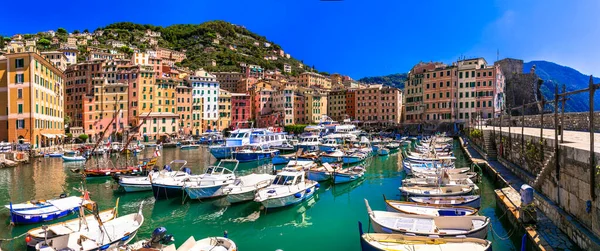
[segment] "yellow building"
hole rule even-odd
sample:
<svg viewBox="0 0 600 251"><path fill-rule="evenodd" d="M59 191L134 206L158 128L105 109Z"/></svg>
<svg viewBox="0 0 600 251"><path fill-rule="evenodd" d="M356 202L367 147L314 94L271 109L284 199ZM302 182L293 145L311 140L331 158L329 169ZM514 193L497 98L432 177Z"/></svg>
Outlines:
<svg viewBox="0 0 600 251"><path fill-rule="evenodd" d="M217 125L217 129L218 131L222 131L227 128L231 127L231 94L228 90L221 89L219 93L219 117Z"/></svg>
<svg viewBox="0 0 600 251"><path fill-rule="evenodd" d="M168 78L156 78L156 85L154 101L155 107L154 111L159 112L167 112L176 113L175 111L177 106L176 101L176 89L178 85L178 81Z"/></svg>
<svg viewBox="0 0 600 251"><path fill-rule="evenodd" d="M305 121L310 124L314 123L318 123L322 118L322 117L327 115L328 104L327 99L328 101L327 93L317 89L307 88L298 88L305 98Z"/></svg>
<svg viewBox="0 0 600 251"><path fill-rule="evenodd" d="M10 49L8 54L0 57L0 141L17 142L30 142L33 147L47 146L58 143L64 135L64 118L63 112L64 98L63 73L50 62L36 51L26 51L22 48Z"/></svg>
<svg viewBox="0 0 600 251"><path fill-rule="evenodd" d="M327 89L331 89L332 84L331 79L320 74L312 72L304 72L297 77L296 81L301 84L301 85L306 87L317 86L321 88Z"/></svg>

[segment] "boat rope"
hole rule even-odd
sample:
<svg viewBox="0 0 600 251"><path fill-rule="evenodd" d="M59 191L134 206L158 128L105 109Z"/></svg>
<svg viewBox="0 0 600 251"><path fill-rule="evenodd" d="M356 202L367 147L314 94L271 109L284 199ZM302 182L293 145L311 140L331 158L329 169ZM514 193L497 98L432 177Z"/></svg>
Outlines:
<svg viewBox="0 0 600 251"><path fill-rule="evenodd" d="M0 243L5 242L3 241L7 241L9 242L22 237L26 235L28 233L26 232L22 234L11 238L5 239L0 239Z"/></svg>
<svg viewBox="0 0 600 251"><path fill-rule="evenodd" d="M490 221L490 226L489 226L492 231L493 235L498 237L499 239L504 241L509 239L513 234L517 232L517 228L514 228L509 231L506 235L507 236L502 236L497 233L494 229L493 225Z"/></svg>

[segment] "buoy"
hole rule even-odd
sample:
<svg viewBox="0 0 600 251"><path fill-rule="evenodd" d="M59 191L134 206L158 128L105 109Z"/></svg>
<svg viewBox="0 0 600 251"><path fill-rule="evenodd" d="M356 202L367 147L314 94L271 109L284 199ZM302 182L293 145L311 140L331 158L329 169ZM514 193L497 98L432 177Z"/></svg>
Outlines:
<svg viewBox="0 0 600 251"><path fill-rule="evenodd" d="M318 188L320 188L320 184L318 182L315 187Z"/></svg>
<svg viewBox="0 0 600 251"><path fill-rule="evenodd" d="M298 193L294 194L294 197L297 198L301 198L302 196L302 194L301 193Z"/></svg>

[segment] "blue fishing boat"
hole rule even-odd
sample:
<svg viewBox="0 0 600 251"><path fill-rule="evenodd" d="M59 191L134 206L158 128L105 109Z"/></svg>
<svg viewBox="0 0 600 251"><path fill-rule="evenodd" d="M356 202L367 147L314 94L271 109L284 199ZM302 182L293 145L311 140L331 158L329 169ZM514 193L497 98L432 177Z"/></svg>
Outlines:
<svg viewBox="0 0 600 251"><path fill-rule="evenodd" d="M364 176L365 168L361 166L356 166L344 169L334 172L332 176L334 184L338 184L351 182L359 179L363 177Z"/></svg>
<svg viewBox="0 0 600 251"><path fill-rule="evenodd" d="M336 150L336 151L330 153L322 154L320 157L321 162L326 163L335 163L342 162L342 159L345 153L340 150Z"/></svg>
<svg viewBox="0 0 600 251"><path fill-rule="evenodd" d="M30 224L51 221L68 215L77 211L82 204L86 202L83 198L75 196L70 196L70 197L48 200L33 201L17 204L11 204L4 206L9 209L11 220L14 224Z"/></svg>
<svg viewBox="0 0 600 251"><path fill-rule="evenodd" d="M385 148L379 148L377 151L378 155L383 156L389 155L390 151L389 149Z"/></svg>
<svg viewBox="0 0 600 251"><path fill-rule="evenodd" d="M247 162L260 160L265 159L269 159L279 155L279 150L269 149L265 149L259 146L247 146L233 152L232 153L233 158L241 162Z"/></svg>

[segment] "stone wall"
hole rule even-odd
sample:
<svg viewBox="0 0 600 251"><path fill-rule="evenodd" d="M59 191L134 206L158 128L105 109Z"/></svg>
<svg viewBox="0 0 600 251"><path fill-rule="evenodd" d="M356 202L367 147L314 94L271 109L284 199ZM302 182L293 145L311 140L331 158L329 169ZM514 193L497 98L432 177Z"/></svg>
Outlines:
<svg viewBox="0 0 600 251"><path fill-rule="evenodd" d="M560 169L559 180L556 180L556 169L552 167L551 175L541 176L539 192L560 208L559 212L551 208L543 198L537 198L539 208L568 235L572 240L585 249L592 247L599 247L596 242L591 244L590 239L584 239L584 232L588 231L595 236L600 236L600 175L597 174L600 167L590 170L589 150L584 150L560 145L558 157ZM554 152L554 139L547 139L543 142L544 158L540 157L539 137L525 135L524 140L526 145L523 153L520 129L510 133L510 140L508 132L496 132L496 144L499 156L505 161L518 166L521 171L529 173L535 177L540 174L542 167ZM594 172L596 187L594 188L597 198L592 200L590 189L590 171ZM574 229L572 225L563 224L567 221L572 221L574 217L583 229ZM600 153L595 153L596 160L600 160ZM589 210L587 204L589 200L590 205Z"/></svg>
<svg viewBox="0 0 600 251"><path fill-rule="evenodd" d="M524 116L523 121L521 116L514 116L510 117L506 115L501 118L503 119L497 118L489 120L490 125L499 126L502 120L502 127L507 127L510 125L514 127L521 127L522 122L525 127L530 127L541 128L541 115L528 115ZM589 131L589 112L580 112L578 113L564 113L564 126L563 130L582 131ZM543 128L554 129L554 113L544 114ZM600 112L595 112L594 116L595 125L594 132L600 132ZM560 113L559 115L559 124L560 122Z"/></svg>

